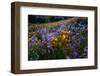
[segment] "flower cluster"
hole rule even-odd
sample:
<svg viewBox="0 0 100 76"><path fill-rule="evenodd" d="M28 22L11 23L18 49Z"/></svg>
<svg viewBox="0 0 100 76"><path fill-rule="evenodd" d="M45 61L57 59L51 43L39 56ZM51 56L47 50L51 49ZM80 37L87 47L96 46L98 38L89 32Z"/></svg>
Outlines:
<svg viewBox="0 0 100 76"><path fill-rule="evenodd" d="M51 37L51 41L50 41L52 45L58 44L60 41L64 41L67 42L68 41L68 37L70 33L70 31L61 30L59 33L59 35L55 37Z"/></svg>
<svg viewBox="0 0 100 76"><path fill-rule="evenodd" d="M28 34L28 59L31 60L40 60L57 59L72 59L81 58L85 58L87 57L88 49L88 31L87 24L86 20L88 19L84 20L81 19L76 22L67 24L63 24L55 26L50 27L36 28L31 29ZM30 28L28 29L30 30Z"/></svg>

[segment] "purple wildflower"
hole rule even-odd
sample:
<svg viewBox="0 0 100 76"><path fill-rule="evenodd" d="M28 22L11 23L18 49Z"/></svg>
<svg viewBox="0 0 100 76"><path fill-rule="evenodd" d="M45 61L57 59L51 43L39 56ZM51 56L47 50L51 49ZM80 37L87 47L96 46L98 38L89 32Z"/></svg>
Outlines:
<svg viewBox="0 0 100 76"><path fill-rule="evenodd" d="M78 57L78 52L77 51L73 51L73 55L75 59L76 58Z"/></svg>
<svg viewBox="0 0 100 76"><path fill-rule="evenodd" d="M38 42L39 46L42 46L42 41L40 39Z"/></svg>
<svg viewBox="0 0 100 76"><path fill-rule="evenodd" d="M66 55L66 59L70 59L70 56L68 55Z"/></svg>
<svg viewBox="0 0 100 76"><path fill-rule="evenodd" d="M36 40L35 39L35 36L32 36L32 41Z"/></svg>
<svg viewBox="0 0 100 76"><path fill-rule="evenodd" d="M84 53L87 53L88 49L88 47L85 47L84 49Z"/></svg>

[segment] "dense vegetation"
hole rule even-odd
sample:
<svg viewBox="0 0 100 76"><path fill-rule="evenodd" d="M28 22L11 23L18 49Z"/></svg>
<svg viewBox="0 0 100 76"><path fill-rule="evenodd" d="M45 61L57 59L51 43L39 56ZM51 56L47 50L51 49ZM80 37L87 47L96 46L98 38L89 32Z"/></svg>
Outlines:
<svg viewBox="0 0 100 76"><path fill-rule="evenodd" d="M29 16L28 21L30 23L45 23L58 21L70 18L72 17L60 16L47 16L37 15L33 16L35 15L29 15L28 18Z"/></svg>
<svg viewBox="0 0 100 76"><path fill-rule="evenodd" d="M34 28L34 25L29 25L30 28L30 26L32 27L27 30L29 30L28 37L28 60L42 60L59 59L72 59L83 58L87 58L88 56L87 57L88 51L88 29L87 24L88 26L87 19L88 18L74 17L76 18L68 17L63 17L57 16L59 17L55 16L56 17L48 16L29 16L29 23L32 23L37 25L36 27L38 28ZM43 27L38 27L37 23L38 24L42 24L40 25L42 26L43 23L49 23L47 22L51 23L49 25L45 27L45 26ZM68 20L71 22L64 24L62 21L62 24L60 21L63 20ZM52 22L55 22L55 23L56 25L57 26L52 26ZM60 23L61 24L58 24L56 23L58 20ZM53 20L50 18L54 18ZM73 19L73 23L72 21Z"/></svg>

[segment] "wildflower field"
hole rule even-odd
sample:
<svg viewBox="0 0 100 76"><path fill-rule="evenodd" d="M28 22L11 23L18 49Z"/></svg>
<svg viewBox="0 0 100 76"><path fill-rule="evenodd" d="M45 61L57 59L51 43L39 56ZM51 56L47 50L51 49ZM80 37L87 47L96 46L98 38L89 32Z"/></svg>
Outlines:
<svg viewBox="0 0 100 76"><path fill-rule="evenodd" d="M63 59L72 59L83 58L87 58L88 56L88 18L86 17L78 17L56 16L50 16L34 15L28 15L28 60L46 60Z"/></svg>

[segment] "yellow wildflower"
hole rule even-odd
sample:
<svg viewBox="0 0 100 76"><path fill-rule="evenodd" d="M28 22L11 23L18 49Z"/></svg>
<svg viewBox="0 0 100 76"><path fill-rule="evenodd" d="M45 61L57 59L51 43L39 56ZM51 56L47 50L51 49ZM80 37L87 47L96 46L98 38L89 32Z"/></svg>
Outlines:
<svg viewBox="0 0 100 76"><path fill-rule="evenodd" d="M71 31L68 31L67 34L70 34Z"/></svg>
<svg viewBox="0 0 100 76"><path fill-rule="evenodd" d="M67 38L67 35L59 35L58 39L59 37L59 40L63 40Z"/></svg>
<svg viewBox="0 0 100 76"><path fill-rule="evenodd" d="M52 37L50 42L52 42L50 43L54 45L58 42L58 38L54 37Z"/></svg>
<svg viewBox="0 0 100 76"><path fill-rule="evenodd" d="M32 34L35 34L35 32L32 32Z"/></svg>
<svg viewBox="0 0 100 76"><path fill-rule="evenodd" d="M32 38L28 38L28 42L31 42L32 40Z"/></svg>
<svg viewBox="0 0 100 76"><path fill-rule="evenodd" d="M61 35L66 34L67 34L67 31L63 30L61 30L60 33Z"/></svg>
<svg viewBox="0 0 100 76"><path fill-rule="evenodd" d="M69 31L61 30L60 33L59 38L58 36L59 40L64 40L68 39L68 37L71 31Z"/></svg>
<svg viewBox="0 0 100 76"><path fill-rule="evenodd" d="M62 39L65 39L66 37L66 35L62 35Z"/></svg>

